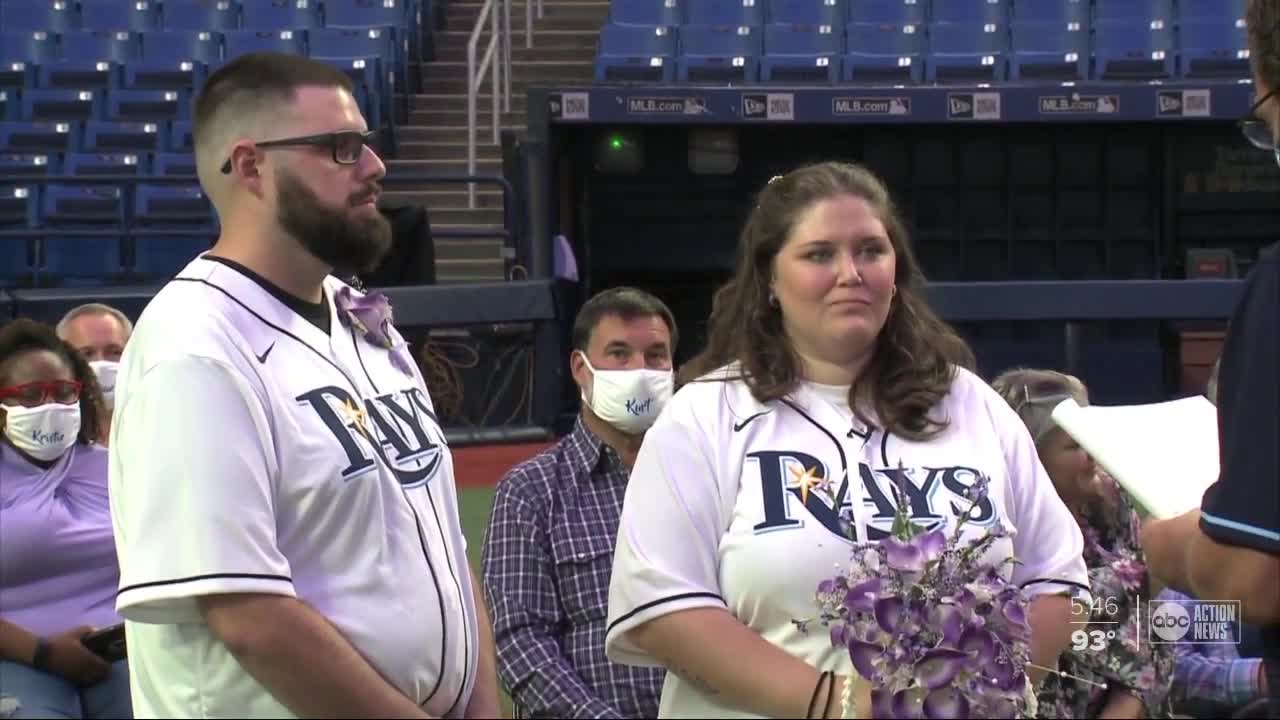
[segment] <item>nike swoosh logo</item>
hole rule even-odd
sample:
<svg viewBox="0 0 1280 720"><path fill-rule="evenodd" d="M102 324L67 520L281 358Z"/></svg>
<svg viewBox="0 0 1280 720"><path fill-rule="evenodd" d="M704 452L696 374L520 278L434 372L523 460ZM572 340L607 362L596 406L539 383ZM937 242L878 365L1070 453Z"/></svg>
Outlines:
<svg viewBox="0 0 1280 720"><path fill-rule="evenodd" d="M265 364L268 356L274 348L275 343L274 342L260 355L256 355L256 357L260 363Z"/></svg>
<svg viewBox="0 0 1280 720"><path fill-rule="evenodd" d="M740 423L734 423L733 428L734 432L739 432L748 424L755 419L761 416L768 414L769 411L762 411L748 417Z"/></svg>

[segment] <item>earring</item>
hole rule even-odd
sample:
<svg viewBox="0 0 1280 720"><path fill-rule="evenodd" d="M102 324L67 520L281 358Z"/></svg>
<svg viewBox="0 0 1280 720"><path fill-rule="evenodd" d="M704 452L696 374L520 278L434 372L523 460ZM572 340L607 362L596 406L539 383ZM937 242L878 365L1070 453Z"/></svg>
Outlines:
<svg viewBox="0 0 1280 720"><path fill-rule="evenodd" d="M768 298L768 302L769 306L773 308L778 308L779 304L778 300L775 294L770 290Z"/></svg>
<svg viewBox="0 0 1280 720"><path fill-rule="evenodd" d="M891 287L891 299L896 296L898 290L896 286L896 285Z"/></svg>

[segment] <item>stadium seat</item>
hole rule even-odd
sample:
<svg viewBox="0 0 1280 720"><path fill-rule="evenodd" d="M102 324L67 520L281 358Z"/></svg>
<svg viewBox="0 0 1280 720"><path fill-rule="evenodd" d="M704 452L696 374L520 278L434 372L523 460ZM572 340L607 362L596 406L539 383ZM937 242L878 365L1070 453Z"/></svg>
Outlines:
<svg viewBox="0 0 1280 720"><path fill-rule="evenodd" d="M1094 0L1094 23L1135 22L1162 22L1168 25L1174 21L1173 0Z"/></svg>
<svg viewBox="0 0 1280 720"><path fill-rule="evenodd" d="M925 44L924 34L920 25L894 25L851 23L846 27L846 51L842 60L841 79L846 82L881 84L916 83L922 82L924 71L923 55Z"/></svg>
<svg viewBox="0 0 1280 720"><path fill-rule="evenodd" d="M309 51L313 57L376 57L385 58L389 64L395 57L396 50L390 28L375 28L326 28L309 31L307 40Z"/></svg>
<svg viewBox="0 0 1280 720"><path fill-rule="evenodd" d="M759 29L746 26L731 28L685 26L680 29L680 54L677 60L676 76L678 82L755 82L758 77L758 64L761 51L761 33Z"/></svg>
<svg viewBox="0 0 1280 720"><path fill-rule="evenodd" d="M151 173L156 176L196 176L196 168L194 156L189 153L160 152L153 155L151 165Z"/></svg>
<svg viewBox="0 0 1280 720"><path fill-rule="evenodd" d="M925 21L925 4L914 0L849 0L848 9L848 23L882 24L902 26L911 25L922 25Z"/></svg>
<svg viewBox="0 0 1280 720"><path fill-rule="evenodd" d="M207 225L211 220L213 215L212 208L202 189L197 185L149 185L144 183L137 186L134 198L133 218L140 225Z"/></svg>
<svg viewBox="0 0 1280 720"><path fill-rule="evenodd" d="M791 25L829 26L837 31L846 23L847 11L844 0L766 0L766 17L770 24Z"/></svg>
<svg viewBox="0 0 1280 720"><path fill-rule="evenodd" d="M145 123L98 121L89 121L84 124L84 134L80 150L84 152L97 153L132 152L153 152L159 149L161 123Z"/></svg>
<svg viewBox="0 0 1280 720"><path fill-rule="evenodd" d="M992 23L983 25L967 23L935 23L929 27L930 50L926 71L927 82L950 83L993 82L1003 81L1006 77L1006 55L1009 46L1007 26Z"/></svg>
<svg viewBox="0 0 1280 720"><path fill-rule="evenodd" d="M17 100L16 91L12 94L16 97L10 98L11 91L5 90L0 90L0 121L5 121L14 119L18 105L10 102L12 99Z"/></svg>
<svg viewBox="0 0 1280 720"><path fill-rule="evenodd" d="M307 55L302 33L289 30L261 31L255 30L238 30L224 32L224 63L242 55L255 52L276 52L298 55Z"/></svg>
<svg viewBox="0 0 1280 720"><path fill-rule="evenodd" d="M211 243L209 238L197 235L180 235L170 234L162 235L140 234L134 236L133 273L143 282L163 282L173 277L200 253L209 249Z"/></svg>
<svg viewBox="0 0 1280 720"><path fill-rule="evenodd" d="M164 151L179 153L192 153L194 149L191 130L191 123L187 121L173 121L169 123L164 143Z"/></svg>
<svg viewBox="0 0 1280 720"><path fill-rule="evenodd" d="M19 185L7 184L0 186L0 225L10 227L30 227L36 225L36 200L38 196L36 185Z"/></svg>
<svg viewBox="0 0 1280 720"><path fill-rule="evenodd" d="M124 195L120 186L107 184L97 185L76 184L72 185L52 183L45 186L41 207L41 219L44 224L55 225L75 225L113 223L123 223Z"/></svg>
<svg viewBox="0 0 1280 720"><path fill-rule="evenodd" d="M51 2L50 0L4 0L0 5L0 28L9 31L40 31L58 33L74 30L80 26L80 3L72 1Z"/></svg>
<svg viewBox="0 0 1280 720"><path fill-rule="evenodd" d="M762 82L838 82L840 70L840 57L843 51L842 27L837 26L834 33L830 26L797 26L772 24L764 28L764 53L761 59L760 69Z"/></svg>
<svg viewBox="0 0 1280 720"><path fill-rule="evenodd" d="M325 26L331 28L359 28L383 26L401 27L405 25L407 12L404 4L398 0L325 0L324 4Z"/></svg>
<svg viewBox="0 0 1280 720"><path fill-rule="evenodd" d="M137 176L146 173L145 157L132 153L68 153L65 159L63 174L70 176Z"/></svg>
<svg viewBox="0 0 1280 720"><path fill-rule="evenodd" d="M945 23L991 25L1007 26L1010 20L1007 0L935 0L932 4L932 13L929 19L932 24Z"/></svg>
<svg viewBox="0 0 1280 720"><path fill-rule="evenodd" d="M115 234L73 235L56 234L45 237L42 243L43 259L39 269L40 283L51 285L89 287L106 285L122 275L123 269L120 236Z"/></svg>
<svg viewBox="0 0 1280 720"><path fill-rule="evenodd" d="M141 42L141 56L143 60L153 63L169 63L175 65L183 61L196 61L207 64L217 64L222 58L222 35L215 31L162 31L142 34Z"/></svg>
<svg viewBox="0 0 1280 720"><path fill-rule="evenodd" d="M6 30L0 33L0 63L6 64L19 63L32 63L37 64L52 61L58 58L57 36L47 31L14 31Z"/></svg>
<svg viewBox="0 0 1280 720"><path fill-rule="evenodd" d="M133 2L96 0L86 0L80 3L80 29L87 30L143 32L155 30L159 27L159 4L145 0L138 0Z"/></svg>
<svg viewBox="0 0 1280 720"><path fill-rule="evenodd" d="M33 122L71 122L79 120L89 120L101 117L101 95L91 90L49 89L28 89L23 93L21 115L20 119Z"/></svg>
<svg viewBox="0 0 1280 720"><path fill-rule="evenodd" d="M161 122L174 119L187 119L191 100L189 93L172 90L113 90L108 94L105 119L128 122Z"/></svg>
<svg viewBox="0 0 1280 720"><path fill-rule="evenodd" d="M43 64L38 68L39 87L84 89L91 88L106 88L111 84L113 67L117 64L124 63L137 59L140 54L140 35L125 31L87 31L62 34L60 44L62 55L60 60Z"/></svg>
<svg viewBox="0 0 1280 720"><path fill-rule="evenodd" d="M1012 23L1040 23L1071 24L1087 30L1090 25L1091 3L1087 0L1013 0L1010 10Z"/></svg>
<svg viewBox="0 0 1280 720"><path fill-rule="evenodd" d="M1154 21L1150 23L1138 22L1094 22L1094 54L1096 79L1104 80L1146 80L1169 78L1174 72L1173 34L1169 24Z"/></svg>
<svg viewBox="0 0 1280 720"><path fill-rule="evenodd" d="M696 25L732 27L761 25L764 21L763 5L753 0L719 0L715 2L699 2L695 1L684 3L684 24L689 25Z"/></svg>
<svg viewBox="0 0 1280 720"><path fill-rule="evenodd" d="M233 30L239 27L239 5L229 0L164 0L161 12L161 22L163 30L210 31L220 31Z"/></svg>
<svg viewBox="0 0 1280 720"><path fill-rule="evenodd" d="M683 16L676 0L612 0L610 4L610 14L609 19L612 24L621 25L660 26L667 27L681 25Z"/></svg>
<svg viewBox="0 0 1280 720"><path fill-rule="evenodd" d="M1233 22L1211 21L1183 21L1178 32L1180 44L1178 56L1179 75L1187 79L1218 78L1233 78L1246 79L1251 77L1247 41L1244 27Z"/></svg>
<svg viewBox="0 0 1280 720"><path fill-rule="evenodd" d="M67 152L77 140L79 125L74 123L36 123L20 122L0 122L0 152L11 153L30 153L39 154Z"/></svg>
<svg viewBox="0 0 1280 720"><path fill-rule="evenodd" d="M673 81L675 76L676 38L667 27L626 26L607 24L601 31L594 72L596 81Z"/></svg>
<svg viewBox="0 0 1280 720"><path fill-rule="evenodd" d="M1184 23L1189 21L1202 22L1224 22L1232 24L1243 21L1246 7L1246 0L1179 0L1176 10L1178 23Z"/></svg>
<svg viewBox="0 0 1280 720"><path fill-rule="evenodd" d="M0 176L7 178L28 177L41 177L53 174L54 166L49 155L41 153L29 153L23 154L7 153L0 155Z"/></svg>
<svg viewBox="0 0 1280 720"><path fill-rule="evenodd" d="M1090 51L1089 42L1089 33L1074 22L1068 23L1060 21L1044 22L1019 22L1013 24L1011 30L1012 47L1009 57L1009 79L1014 81L1025 80L1048 81L1082 81L1088 79Z"/></svg>
<svg viewBox="0 0 1280 720"><path fill-rule="evenodd" d="M241 28L247 30L290 30L314 28L322 25L318 2L311 0L252 0L241 3Z"/></svg>

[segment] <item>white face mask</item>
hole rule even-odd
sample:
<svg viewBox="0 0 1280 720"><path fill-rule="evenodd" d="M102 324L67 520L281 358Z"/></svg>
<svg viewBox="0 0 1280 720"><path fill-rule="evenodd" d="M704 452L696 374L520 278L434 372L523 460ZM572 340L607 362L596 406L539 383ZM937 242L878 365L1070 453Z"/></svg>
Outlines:
<svg viewBox="0 0 1280 720"><path fill-rule="evenodd" d="M5 406L5 435L15 447L30 456L42 461L52 461L63 455L76 441L81 425L80 404L50 403L35 407Z"/></svg>
<svg viewBox="0 0 1280 720"><path fill-rule="evenodd" d="M108 411L114 407L114 391L119 365L118 361L91 361L89 365L94 372L104 397Z"/></svg>
<svg viewBox="0 0 1280 720"><path fill-rule="evenodd" d="M593 373L589 405L597 417L627 434L638 434L649 429L673 394L673 373L669 370L634 369L624 370L596 370L582 353L586 366Z"/></svg>

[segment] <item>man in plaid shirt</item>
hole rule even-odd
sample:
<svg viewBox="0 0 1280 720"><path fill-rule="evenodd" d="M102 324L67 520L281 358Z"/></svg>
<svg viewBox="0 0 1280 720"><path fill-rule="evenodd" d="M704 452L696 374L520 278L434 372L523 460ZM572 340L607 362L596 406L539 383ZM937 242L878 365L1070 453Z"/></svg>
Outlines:
<svg viewBox="0 0 1280 720"><path fill-rule="evenodd" d="M510 470L498 485L483 553L483 580L492 615L500 675L515 703L518 717L596 718L656 718L665 670L633 667L610 663L604 652L608 591L615 543L628 474L645 432L673 393L672 358L678 334L672 313L660 299L634 288L617 288L597 294L583 306L574 323L570 367L584 402L573 431L553 447Z"/></svg>

